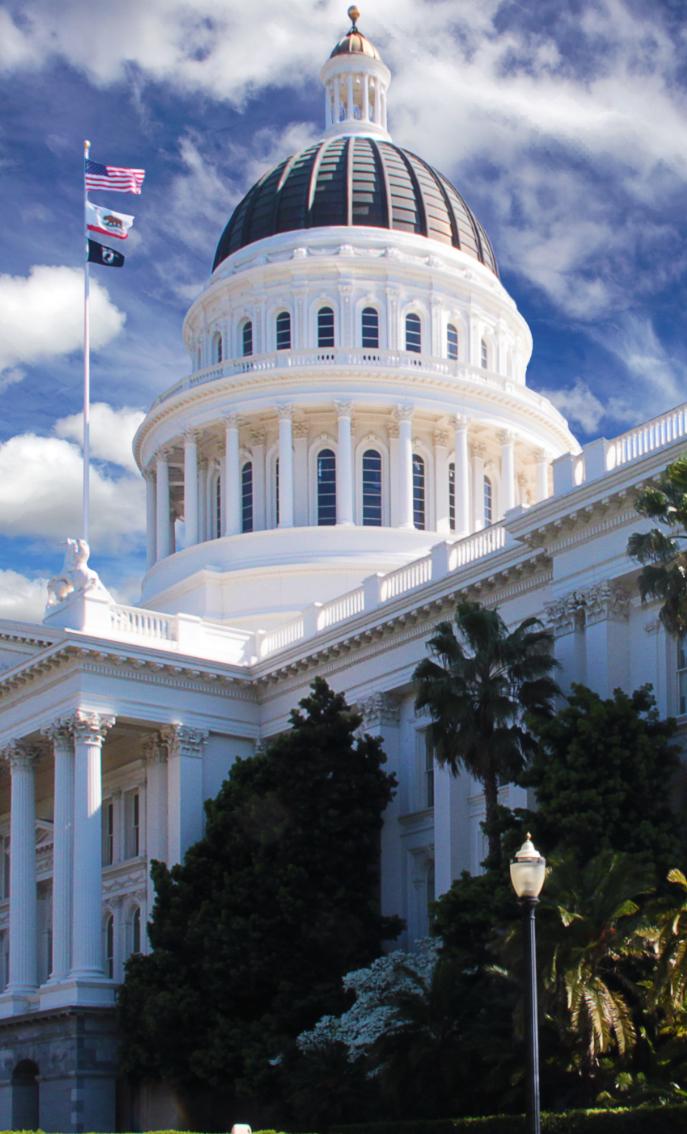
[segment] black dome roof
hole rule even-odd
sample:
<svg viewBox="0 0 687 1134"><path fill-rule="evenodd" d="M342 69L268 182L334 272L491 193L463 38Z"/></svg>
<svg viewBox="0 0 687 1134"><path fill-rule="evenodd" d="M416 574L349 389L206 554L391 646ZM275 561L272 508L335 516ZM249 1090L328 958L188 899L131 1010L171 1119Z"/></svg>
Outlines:
<svg viewBox="0 0 687 1134"><path fill-rule="evenodd" d="M462 250L498 274L496 260L486 233L462 197L447 179L415 155L391 143L363 136L339 136L307 147L266 173L251 189L235 209L219 241L212 270L235 251L265 237L294 230L347 225L383 228L423 235Z"/></svg>

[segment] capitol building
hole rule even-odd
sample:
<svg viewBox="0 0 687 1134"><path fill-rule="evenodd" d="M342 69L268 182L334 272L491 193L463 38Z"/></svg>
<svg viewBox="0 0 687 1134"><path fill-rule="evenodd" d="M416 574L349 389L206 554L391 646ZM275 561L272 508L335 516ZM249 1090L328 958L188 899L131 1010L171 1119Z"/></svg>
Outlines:
<svg viewBox="0 0 687 1134"><path fill-rule="evenodd" d="M0 620L0 1127L80 1132L117 1129L117 1045L113 1005L127 956L147 948L146 925L152 906L149 860L177 863L203 831L203 801L217 793L233 761L287 726L288 714L319 674L362 712L366 730L380 736L399 787L385 817L382 836L381 911L404 918L406 947L428 931L428 903L484 858L482 791L474 781L436 766L415 709L411 677L436 622L451 615L459 597L497 606L509 625L535 615L554 629L563 685L582 680L602 695L652 682L661 714L684 712L687 678L677 646L637 594L636 567L625 554L628 535L642 526L633 505L636 491L685 450L687 407L679 407L618 437L580 446L555 405L526 385L533 336L505 286L488 236L458 189L423 159L394 143L388 130L391 73L350 10L353 23L323 65L324 125L320 140L268 169L237 206L219 238L210 277L183 322L189 373L172 375L135 435L134 453L147 489L147 567L139 606L116 604L76 540L39 625ZM163 1104L141 1099L138 1121L150 1130ZM525 802L521 789L505 786L501 798L511 806Z"/></svg>

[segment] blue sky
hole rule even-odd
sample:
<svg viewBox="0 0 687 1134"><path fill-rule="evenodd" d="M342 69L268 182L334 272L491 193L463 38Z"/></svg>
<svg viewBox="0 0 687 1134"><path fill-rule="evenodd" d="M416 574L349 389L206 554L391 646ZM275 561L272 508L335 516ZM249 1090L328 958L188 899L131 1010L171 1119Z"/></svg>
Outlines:
<svg viewBox="0 0 687 1134"><path fill-rule="evenodd" d="M102 195L96 199L137 216L123 271L94 268L92 391L93 403L93 563L120 597L134 601L143 564L143 493L130 458L130 436L150 400L189 370L180 337L183 313L208 276L216 244L232 208L264 169L319 135L322 124L321 64L347 26L346 4L338 1L141 0L10 0L0 7L0 151L5 219L0 243L0 616L39 616L45 579L62 565L61 540L79 530L80 295L82 139L91 138L95 160L147 168L144 196ZM535 347L527 381L556 400L581 440L604 433L608 437L687 399L687 347L684 334L687 280L687 10L683 0L480 0L369 0L359 22L393 71L389 108L393 140L421 154L454 181L489 231L506 285L533 329Z"/></svg>

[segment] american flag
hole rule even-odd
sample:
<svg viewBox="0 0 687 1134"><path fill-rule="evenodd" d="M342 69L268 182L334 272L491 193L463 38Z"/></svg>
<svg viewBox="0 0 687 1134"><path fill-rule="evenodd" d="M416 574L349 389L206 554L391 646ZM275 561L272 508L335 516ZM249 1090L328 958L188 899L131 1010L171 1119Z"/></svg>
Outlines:
<svg viewBox="0 0 687 1134"><path fill-rule="evenodd" d="M146 170L103 165L88 159L85 164L85 184L86 190L96 190L101 189L116 192L129 192L135 194L141 194L141 188L145 175Z"/></svg>

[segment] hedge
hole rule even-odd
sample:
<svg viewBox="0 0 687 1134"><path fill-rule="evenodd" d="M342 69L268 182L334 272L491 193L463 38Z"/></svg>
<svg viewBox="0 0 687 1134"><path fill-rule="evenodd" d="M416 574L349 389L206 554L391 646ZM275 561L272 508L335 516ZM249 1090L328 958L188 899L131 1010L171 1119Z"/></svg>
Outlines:
<svg viewBox="0 0 687 1134"><path fill-rule="evenodd" d="M648 1129L654 1134L687 1134L687 1104L628 1108L580 1110L557 1113L543 1113L541 1117L542 1134L647 1134ZM456 1119L383 1122L331 1127L331 1134L527 1134L526 1119L521 1115L501 1115L495 1116Z"/></svg>

